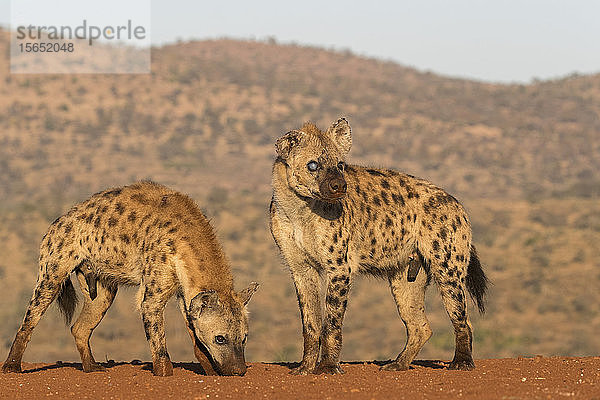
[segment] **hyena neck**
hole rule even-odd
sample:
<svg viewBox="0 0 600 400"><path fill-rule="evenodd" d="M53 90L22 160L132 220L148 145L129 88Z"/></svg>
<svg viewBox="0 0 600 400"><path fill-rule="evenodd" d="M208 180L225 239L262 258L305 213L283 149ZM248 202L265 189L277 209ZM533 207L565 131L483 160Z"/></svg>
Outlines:
<svg viewBox="0 0 600 400"><path fill-rule="evenodd" d="M298 213L308 209L308 205L306 201L297 194L289 185L287 175L286 166L283 160L277 159L274 164L272 172L272 178L273 196L277 209L283 212L290 217Z"/></svg>
<svg viewBox="0 0 600 400"><path fill-rule="evenodd" d="M310 220L317 221L323 220L332 221L337 220L341 222L341 217L343 214L343 202L332 204L312 198L308 198L300 195L292 188L289 186L285 162L277 158L274 164L273 169L272 183L273 191L273 199L277 210L284 213L289 220L301 220L304 225Z"/></svg>
<svg viewBox="0 0 600 400"><path fill-rule="evenodd" d="M176 269L186 300L188 303L194 296L203 291L213 290L217 293L220 300L230 303L232 299L234 289L233 278L228 262L220 246L216 243L203 243L206 248L198 249L187 254L183 257L182 262L178 263Z"/></svg>

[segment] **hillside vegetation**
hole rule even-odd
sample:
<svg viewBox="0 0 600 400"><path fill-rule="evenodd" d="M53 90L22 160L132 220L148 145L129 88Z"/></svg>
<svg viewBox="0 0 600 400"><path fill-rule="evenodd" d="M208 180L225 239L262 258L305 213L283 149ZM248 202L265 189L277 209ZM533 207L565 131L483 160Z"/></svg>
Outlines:
<svg viewBox="0 0 600 400"><path fill-rule="evenodd" d="M153 49L152 75L10 75L7 32L0 32L0 322L0 347L6 355L36 281L39 242L49 223L75 203L104 188L149 178L190 194L210 216L232 264L239 289L254 279L263 284L251 304L251 330L247 353L248 360L274 361L299 359L302 346L300 321L293 286L268 230L268 207L275 138L309 119L325 127L341 115L349 117L355 139L349 162L396 168L430 180L454 194L469 210L480 255L493 282L488 312L483 318L473 314L476 358L521 355L592 355L600 348L600 173L600 75L571 77L526 85L497 85L443 77L390 63L322 49L272 43L223 40L182 43ZM358 280L351 296L345 325L343 359L388 359L403 348L404 330L385 282L367 278ZM91 340L98 359L150 359L132 289L124 289ZM53 307L35 332L25 360L78 360L73 340ZM453 349L453 331L434 287L430 289L427 302L434 335L419 357L451 358ZM172 358L179 361L193 360L192 349L178 310L170 303L167 312L167 340Z"/></svg>

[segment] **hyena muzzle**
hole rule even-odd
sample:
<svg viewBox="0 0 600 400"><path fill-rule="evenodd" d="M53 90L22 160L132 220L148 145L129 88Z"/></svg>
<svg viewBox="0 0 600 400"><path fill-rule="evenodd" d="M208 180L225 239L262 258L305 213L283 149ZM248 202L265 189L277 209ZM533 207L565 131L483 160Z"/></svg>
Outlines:
<svg viewBox="0 0 600 400"><path fill-rule="evenodd" d="M9 354L2 368L4 372L20 372L22 356L33 330L48 307L56 299L69 324L75 310L77 298L70 276L75 272L83 292L84 303L80 314L71 329L82 361L83 370L87 372L103 370L102 366L95 361L88 340L112 303L120 285L139 286L138 299L146 336L151 348L154 374L160 376L172 375L172 365L167 351L164 327L164 308L170 297L176 296L194 346L194 352L206 372L227 375L243 375L246 371L244 352L248 329L248 321L245 307L258 286L255 282L241 292L233 291L233 280L228 263L209 223L196 204L189 197L152 182L142 182L133 185L104 191L73 207L70 211L53 222L41 243L38 280L22 324L17 333Z"/></svg>
<svg viewBox="0 0 600 400"><path fill-rule="evenodd" d="M384 370L406 370L432 333L424 309L424 292L431 279L436 282L456 334L455 356L449 367L453 369L473 369L472 331L467 315L466 292L470 293L482 314L488 281L480 265L472 239L470 223L463 207L455 198L429 182L393 170L368 168L346 164L345 160L352 143L350 125L342 117L324 133L311 123L307 123L300 129L289 132L276 141L277 156L273 169L273 195L270 209L272 234L290 269L296 289L303 325L304 349L301 364L292 373L342 373L339 362L342 339L342 325L352 278L357 273L371 274L388 280L400 316L407 328L407 345L394 361L384 366ZM320 287L323 276L326 282L325 315L321 311Z"/></svg>

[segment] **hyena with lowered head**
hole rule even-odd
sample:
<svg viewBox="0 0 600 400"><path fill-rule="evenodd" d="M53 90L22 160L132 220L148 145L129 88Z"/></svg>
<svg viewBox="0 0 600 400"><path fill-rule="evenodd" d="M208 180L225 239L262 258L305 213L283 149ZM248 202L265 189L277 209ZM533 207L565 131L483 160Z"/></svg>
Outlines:
<svg viewBox="0 0 600 400"><path fill-rule="evenodd" d="M407 345L394 361L384 366L383 370L406 370L432 333L424 311L424 293L431 278L437 285L456 334L455 354L450 369L472 369L472 330L467 316L466 291L470 293L483 313L487 281L472 242L471 227L465 210L455 198L429 182L393 170L368 168L346 164L345 160L352 143L350 125L342 117L324 133L311 123L306 123L301 129L289 132L276 141L277 154L272 175L273 196L270 208L272 234L290 269L296 289L303 325L304 349L301 364L291 373L343 373L339 361L342 339L342 325L352 278L355 273L371 274L388 280L400 316L407 328ZM326 281L325 314L323 319L320 295L320 286L323 275Z"/></svg>
<svg viewBox="0 0 600 400"><path fill-rule="evenodd" d="M168 299L175 295L194 345L195 354L207 373L216 373L224 375L243 375L246 371L244 352L248 328L246 305L259 285L254 283L240 293L234 292L232 275L225 256L208 221L193 200L182 194L152 182L143 182L128 186L106 190L75 206L67 213L54 221L41 242L38 281L22 324L17 333L9 354L2 368L4 372L20 372L22 356L32 332L49 305L58 297L58 303L69 324L78 300L71 281L71 273L76 273L84 295L84 302L81 313L71 329L86 373L105 369L94 360L89 343L90 336L112 303L119 285L139 286L138 299L145 331L151 350L154 375L161 376L173 375L172 365L166 347L163 312Z"/></svg>

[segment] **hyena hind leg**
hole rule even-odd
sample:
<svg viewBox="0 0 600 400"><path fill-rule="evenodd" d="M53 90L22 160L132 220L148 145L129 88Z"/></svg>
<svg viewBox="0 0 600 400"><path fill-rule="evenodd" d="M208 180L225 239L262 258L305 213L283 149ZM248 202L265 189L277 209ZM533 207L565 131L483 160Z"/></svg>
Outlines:
<svg viewBox="0 0 600 400"><path fill-rule="evenodd" d="M87 372L102 371L106 369L96 362L92 354L89 341L94 329L99 325L109 307L111 306L117 292L117 286L111 286L99 280L95 286L96 297L91 299L85 276L79 273L77 274L84 297L84 303L80 314L76 321L70 329L75 339L76 345L81 357L83 371Z"/></svg>
<svg viewBox="0 0 600 400"><path fill-rule="evenodd" d="M22 357L27 345L30 340L32 332L49 306L55 299L61 289L63 282L68 276L61 280L53 274L51 277L47 270L39 279L27 309L23 322L17 333L12 345L8 356L2 367L3 373L12 372L21 372L21 365ZM59 267L53 267L54 272Z"/></svg>
<svg viewBox="0 0 600 400"><path fill-rule="evenodd" d="M394 361L383 366L381 369L391 371L408 370L411 363L424 345L432 335L432 331L425 313L425 292L427 284L427 275L422 268L413 281L409 281L407 275L407 271L397 274L389 279L390 288L398 309L399 314L406 327L407 341L403 350Z"/></svg>
<svg viewBox="0 0 600 400"><path fill-rule="evenodd" d="M474 362L472 356L472 329L468 319L466 299L466 290L464 282L456 275L452 277L445 277L438 280L440 291L444 305L454 328L455 334L455 355L449 366L449 369L464 370L471 370L475 368Z"/></svg>

